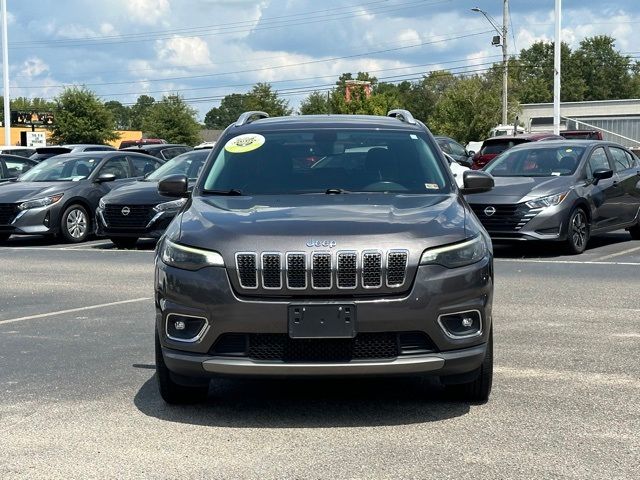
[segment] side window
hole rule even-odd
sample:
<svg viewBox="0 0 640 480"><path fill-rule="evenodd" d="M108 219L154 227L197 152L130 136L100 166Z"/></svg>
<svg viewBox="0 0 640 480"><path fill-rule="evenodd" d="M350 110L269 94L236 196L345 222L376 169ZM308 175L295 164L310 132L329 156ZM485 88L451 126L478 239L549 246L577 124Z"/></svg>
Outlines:
<svg viewBox="0 0 640 480"><path fill-rule="evenodd" d="M615 171L621 171L633 168L634 164L632 160L625 150L619 148L613 147L609 147L609 150L612 156L614 163L614 167Z"/></svg>
<svg viewBox="0 0 640 480"><path fill-rule="evenodd" d="M189 151L189 149L184 147L173 147L175 148L170 148L162 150L162 156L166 159L164 160L169 160L179 155L188 151Z"/></svg>
<svg viewBox="0 0 640 480"><path fill-rule="evenodd" d="M462 156L466 156L466 150L459 144L455 142L449 142L450 147L451 151L454 155Z"/></svg>
<svg viewBox="0 0 640 480"><path fill-rule="evenodd" d="M15 177L20 175L30 169L31 165L27 162L23 162L14 160L5 160L6 169L9 177Z"/></svg>
<svg viewBox="0 0 640 480"><path fill-rule="evenodd" d="M126 157L116 157L108 160L102 167L99 175L107 174L111 174L115 175L116 179L122 179L131 177L129 169L129 165Z"/></svg>
<svg viewBox="0 0 640 480"><path fill-rule="evenodd" d="M593 171L600 169L609 169L611 168L606 155L604 148L599 147L592 152L587 165L587 174L588 178L593 178Z"/></svg>
<svg viewBox="0 0 640 480"><path fill-rule="evenodd" d="M150 156L148 158L132 157L128 157L131 162L133 169L132 173L134 177L144 176L151 173L157 169L162 163L158 161L154 157Z"/></svg>
<svg viewBox="0 0 640 480"><path fill-rule="evenodd" d="M438 140L438 142L437 142L442 151L446 153L450 154L452 153L451 150L449 143L447 140Z"/></svg>

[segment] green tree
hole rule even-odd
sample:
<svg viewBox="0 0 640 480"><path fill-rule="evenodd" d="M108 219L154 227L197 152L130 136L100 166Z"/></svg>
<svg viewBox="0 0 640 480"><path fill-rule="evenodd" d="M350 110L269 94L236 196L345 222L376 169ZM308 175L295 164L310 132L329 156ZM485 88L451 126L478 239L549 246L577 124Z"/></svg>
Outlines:
<svg viewBox="0 0 640 480"><path fill-rule="evenodd" d="M114 131L115 123L112 114L104 105L95 93L85 88L72 87L66 89L56 98L55 115L55 122L51 131L51 137L54 143L64 144L71 143L87 143L100 144L119 139L119 135Z"/></svg>
<svg viewBox="0 0 640 480"><path fill-rule="evenodd" d="M329 113L329 103L327 97L327 93L315 91L310 94L301 102L300 109L300 114L305 115L320 114L324 114Z"/></svg>
<svg viewBox="0 0 640 480"><path fill-rule="evenodd" d="M207 128L220 130L224 129L237 120L240 114L248 110L247 101L247 95L234 93L223 98L219 107L213 107L205 116L204 123Z"/></svg>
<svg viewBox="0 0 640 480"><path fill-rule="evenodd" d="M287 101L279 97L277 92L273 90L270 84L266 83L257 83L246 96L246 104L247 110L263 111L267 113L271 116L283 116L290 115L292 112Z"/></svg>
<svg viewBox="0 0 640 480"><path fill-rule="evenodd" d="M600 100L629 98L632 94L631 69L631 62L630 57L623 55L615 49L615 41L612 37L604 35L583 39L575 53L576 60L579 64L586 87L585 100Z"/></svg>
<svg viewBox="0 0 640 480"><path fill-rule="evenodd" d="M114 117L117 128L121 130L126 130L130 129L131 116L131 112L130 108L117 101L111 101L105 102L105 107L109 109Z"/></svg>
<svg viewBox="0 0 640 480"><path fill-rule="evenodd" d="M196 120L196 111L192 108L178 95L171 95L163 97L160 102L156 102L150 110L143 123L143 131L150 137L165 139L172 143L182 143L190 145L194 145L200 141L200 132L201 128L199 124Z"/></svg>
<svg viewBox="0 0 640 480"><path fill-rule="evenodd" d="M153 97L146 95L140 95L136 102L130 109L130 127L134 130L142 130L145 121L156 101Z"/></svg>

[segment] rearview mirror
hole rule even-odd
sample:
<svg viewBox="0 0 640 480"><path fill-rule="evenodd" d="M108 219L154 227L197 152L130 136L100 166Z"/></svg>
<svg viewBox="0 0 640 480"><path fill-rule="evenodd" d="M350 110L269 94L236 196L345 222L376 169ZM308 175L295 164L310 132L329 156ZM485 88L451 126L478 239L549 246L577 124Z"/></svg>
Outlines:
<svg viewBox="0 0 640 480"><path fill-rule="evenodd" d="M116 176L114 174L104 173L106 174L102 174L98 177L95 180L96 183L100 183L111 182L116 180Z"/></svg>
<svg viewBox="0 0 640 480"><path fill-rule="evenodd" d="M593 171L594 185L597 185L600 180L609 179L607 178L612 178L614 172L610 169L600 168Z"/></svg>
<svg viewBox="0 0 640 480"><path fill-rule="evenodd" d="M491 190L494 186L494 179L488 172L473 170L467 170L463 172L463 187L460 191L464 194L483 193Z"/></svg>
<svg viewBox="0 0 640 480"><path fill-rule="evenodd" d="M186 175L176 174L178 175L171 175L164 178L158 183L158 193L163 196L179 198L184 198L188 197L188 179Z"/></svg>

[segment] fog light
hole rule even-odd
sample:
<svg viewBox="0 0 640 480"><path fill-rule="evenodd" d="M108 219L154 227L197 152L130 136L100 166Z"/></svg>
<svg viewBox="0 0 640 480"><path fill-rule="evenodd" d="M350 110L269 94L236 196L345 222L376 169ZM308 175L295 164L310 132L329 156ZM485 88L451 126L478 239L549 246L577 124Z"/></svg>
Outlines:
<svg viewBox="0 0 640 480"><path fill-rule="evenodd" d="M196 342L203 336L206 331L208 326L207 318L171 313L167 315L166 322L166 334L169 339L184 342Z"/></svg>
<svg viewBox="0 0 640 480"><path fill-rule="evenodd" d="M479 336L482 334L482 320L480 312L476 310L471 311L467 311L442 315L438 318L438 322L447 336L458 339Z"/></svg>

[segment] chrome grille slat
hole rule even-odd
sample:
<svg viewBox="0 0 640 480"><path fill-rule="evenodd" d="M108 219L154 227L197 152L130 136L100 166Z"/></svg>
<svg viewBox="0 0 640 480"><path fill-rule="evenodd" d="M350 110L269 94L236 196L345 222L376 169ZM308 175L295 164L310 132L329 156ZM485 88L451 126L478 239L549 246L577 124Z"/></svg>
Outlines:
<svg viewBox="0 0 640 480"><path fill-rule="evenodd" d="M236 266L239 282L241 287L247 289L257 289L258 287L257 260L256 259L257 255L255 253L247 252L241 252L236 254Z"/></svg>
<svg viewBox="0 0 640 480"><path fill-rule="evenodd" d="M332 288L332 279L333 275L332 268L332 257L331 253L317 252L312 253L312 267L311 278L312 288L322 290L327 290Z"/></svg>
<svg viewBox="0 0 640 480"><path fill-rule="evenodd" d="M280 253L264 252L261 256L261 262L262 284L265 289L282 289L282 278L281 257Z"/></svg>
<svg viewBox="0 0 640 480"><path fill-rule="evenodd" d="M403 285L405 280L407 267L408 255L408 251L404 250L393 250L388 252L387 257L387 273L386 284L390 287L399 287Z"/></svg>
<svg viewBox="0 0 640 480"><path fill-rule="evenodd" d="M336 273L337 281L337 287L341 289L355 289L357 286L357 252L352 251L337 252L337 269Z"/></svg>
<svg viewBox="0 0 640 480"><path fill-rule="evenodd" d="M375 251L371 251L362 253L362 284L364 288L378 288L382 286L382 256L381 252Z"/></svg>

